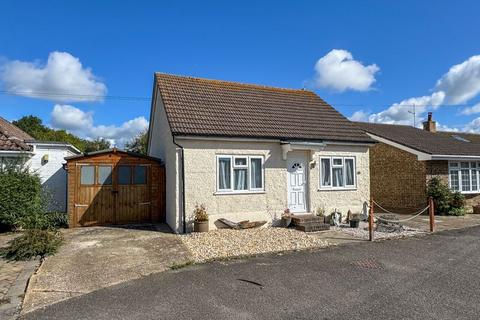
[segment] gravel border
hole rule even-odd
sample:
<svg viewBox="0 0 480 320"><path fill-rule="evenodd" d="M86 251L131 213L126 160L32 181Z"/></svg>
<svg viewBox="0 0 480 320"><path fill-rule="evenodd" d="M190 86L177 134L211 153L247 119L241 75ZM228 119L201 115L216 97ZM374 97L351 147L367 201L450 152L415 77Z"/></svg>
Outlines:
<svg viewBox="0 0 480 320"><path fill-rule="evenodd" d="M286 251L301 250L326 247L330 244L314 235L292 229L272 227L264 227L266 228L246 229L242 230L222 229L215 230L205 233L194 233L186 235L180 235L181 239L191 252L195 262L203 262L218 259L248 256Z"/></svg>
<svg viewBox="0 0 480 320"><path fill-rule="evenodd" d="M386 232L382 232L374 231L374 240L391 239L405 237L409 237L417 235L426 233L425 231L413 228L408 227L403 224L404 231L398 232L392 232L388 233ZM361 221L358 228L351 228L347 225L342 225L339 227L331 227L331 230L335 230L340 231L351 236L362 239L369 239L368 223Z"/></svg>

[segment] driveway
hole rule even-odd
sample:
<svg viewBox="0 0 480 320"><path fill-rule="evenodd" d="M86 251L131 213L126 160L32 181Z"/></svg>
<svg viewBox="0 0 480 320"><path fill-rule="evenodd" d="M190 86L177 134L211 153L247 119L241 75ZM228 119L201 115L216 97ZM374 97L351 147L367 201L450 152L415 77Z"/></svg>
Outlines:
<svg viewBox="0 0 480 320"><path fill-rule="evenodd" d="M167 270L173 265L186 263L191 260L191 254L181 241L177 235L171 234L167 226L159 225L145 225L141 226L111 227L98 227L80 228L64 230L65 243L56 255L45 259L39 269L32 277L29 284L23 305L23 313L29 312L37 308L127 281L144 277L150 274Z"/></svg>
<svg viewBox="0 0 480 320"><path fill-rule="evenodd" d="M480 226L467 229L447 231L417 238L408 238L371 243L363 242L328 248L312 252L303 252L222 263L213 263L162 273L101 290L50 306L26 315L25 319L236 319L477 319L480 312L480 278L478 274L480 263Z"/></svg>

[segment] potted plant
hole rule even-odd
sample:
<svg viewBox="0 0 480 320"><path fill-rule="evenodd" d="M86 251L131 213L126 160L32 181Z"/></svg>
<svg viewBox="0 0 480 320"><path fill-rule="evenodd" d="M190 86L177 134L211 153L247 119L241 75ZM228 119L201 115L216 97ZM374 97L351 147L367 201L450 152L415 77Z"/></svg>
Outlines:
<svg viewBox="0 0 480 320"><path fill-rule="evenodd" d="M316 215L321 218L324 218L325 220L325 208L323 207L317 207L316 211Z"/></svg>
<svg viewBox="0 0 480 320"><path fill-rule="evenodd" d="M208 215L206 211L206 208L204 204L200 204L199 206L198 203L195 207L194 212L194 232L208 232L209 230L209 219Z"/></svg>
<svg viewBox="0 0 480 320"><path fill-rule="evenodd" d="M284 227L289 227L291 223L292 219L292 216L290 210L287 208L285 208L281 218L282 218L282 223Z"/></svg>
<svg viewBox="0 0 480 320"><path fill-rule="evenodd" d="M360 220L360 216L357 214L351 214L349 221L351 229L352 228L358 228L359 226Z"/></svg>

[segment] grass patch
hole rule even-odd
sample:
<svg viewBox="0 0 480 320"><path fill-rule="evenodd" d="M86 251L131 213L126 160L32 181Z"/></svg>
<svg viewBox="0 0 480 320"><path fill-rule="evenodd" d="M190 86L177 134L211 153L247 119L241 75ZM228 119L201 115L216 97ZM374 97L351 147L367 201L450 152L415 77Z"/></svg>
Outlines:
<svg viewBox="0 0 480 320"><path fill-rule="evenodd" d="M172 265L170 267L171 270L176 270L184 268L188 266L194 265L196 263L192 260L190 260L183 263L175 263Z"/></svg>

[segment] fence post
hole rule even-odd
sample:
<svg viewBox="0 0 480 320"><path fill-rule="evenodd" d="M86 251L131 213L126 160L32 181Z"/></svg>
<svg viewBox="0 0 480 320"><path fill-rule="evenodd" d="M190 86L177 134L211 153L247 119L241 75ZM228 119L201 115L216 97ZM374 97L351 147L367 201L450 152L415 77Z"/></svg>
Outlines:
<svg viewBox="0 0 480 320"><path fill-rule="evenodd" d="M374 205L373 198L371 198L370 201L370 211L368 219L369 233L369 241L373 241L374 239L373 221L374 217Z"/></svg>
<svg viewBox="0 0 480 320"><path fill-rule="evenodd" d="M429 212L430 228L430 232L434 232L435 223L434 212L434 202L432 197L429 197Z"/></svg>

